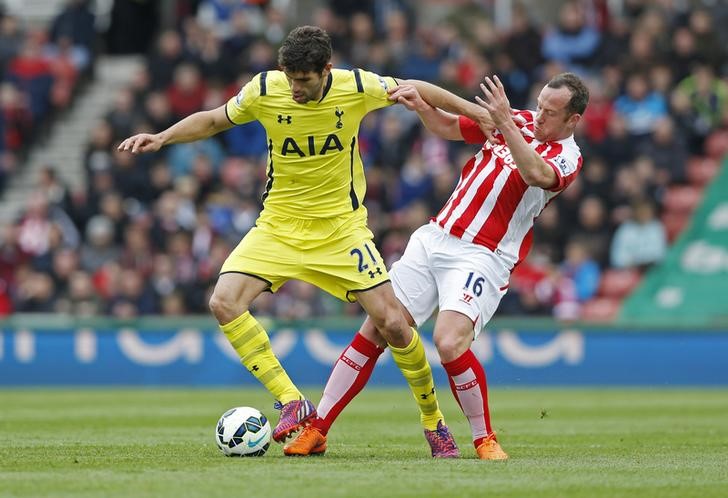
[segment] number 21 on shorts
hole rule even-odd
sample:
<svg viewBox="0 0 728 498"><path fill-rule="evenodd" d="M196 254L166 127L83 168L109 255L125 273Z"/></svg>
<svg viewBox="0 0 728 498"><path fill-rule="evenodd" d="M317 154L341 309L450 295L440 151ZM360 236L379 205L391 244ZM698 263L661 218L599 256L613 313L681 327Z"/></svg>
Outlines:
<svg viewBox="0 0 728 498"><path fill-rule="evenodd" d="M371 250L368 244L364 243L365 252L358 248L353 248L349 254L357 258L358 270L360 273L367 272L372 280L378 275L382 275L382 271L378 261ZM371 264L367 263L368 260Z"/></svg>

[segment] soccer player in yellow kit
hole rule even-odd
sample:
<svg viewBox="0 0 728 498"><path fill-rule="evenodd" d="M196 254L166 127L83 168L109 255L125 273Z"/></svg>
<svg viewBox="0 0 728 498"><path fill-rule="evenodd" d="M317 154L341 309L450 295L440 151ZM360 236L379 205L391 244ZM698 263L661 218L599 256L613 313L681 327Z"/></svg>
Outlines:
<svg viewBox="0 0 728 498"><path fill-rule="evenodd" d="M365 193L365 177L357 140L360 121L370 111L393 104L386 90L397 85L396 79L357 69L345 70L332 68L330 38L318 27L302 26L291 31L279 49L280 70L259 73L222 107L190 115L159 134L138 134L123 141L118 148L136 153L158 151L163 145L200 140L237 125L257 120L266 128L268 151L267 180L262 211L255 225L224 262L209 307L245 366L277 400L282 415L271 436L280 443L309 422L317 414L314 406L295 386L272 351L267 333L248 310L253 300L263 291L275 291L290 278L309 282L345 301L358 301L384 337L417 402L426 434L434 432L439 442L432 456L451 457L459 455L456 445L443 420L436 398L431 370L417 332L409 326L398 306L385 265L367 226L367 212L362 203Z"/></svg>

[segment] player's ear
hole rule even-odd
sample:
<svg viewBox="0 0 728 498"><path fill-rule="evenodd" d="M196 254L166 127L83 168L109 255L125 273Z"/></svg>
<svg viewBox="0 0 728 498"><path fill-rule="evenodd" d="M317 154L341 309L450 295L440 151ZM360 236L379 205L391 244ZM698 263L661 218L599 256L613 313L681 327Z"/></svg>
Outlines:
<svg viewBox="0 0 728 498"><path fill-rule="evenodd" d="M322 76L325 77L327 77L331 71L332 67L332 63L330 62L328 62L324 67L322 72Z"/></svg>

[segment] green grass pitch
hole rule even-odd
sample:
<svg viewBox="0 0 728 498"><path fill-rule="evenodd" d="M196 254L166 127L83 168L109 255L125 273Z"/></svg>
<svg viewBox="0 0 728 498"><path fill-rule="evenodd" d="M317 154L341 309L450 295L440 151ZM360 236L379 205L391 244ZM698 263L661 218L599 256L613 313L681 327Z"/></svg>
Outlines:
<svg viewBox="0 0 728 498"><path fill-rule="evenodd" d="M406 390L366 389L341 416L329 436L329 450L324 457L286 458L277 444L262 458L226 458L219 453L212 438L217 417L232 406L247 405L258 407L275 422L278 417L262 389L236 390L175 389L43 390L0 390L0 497L130 497L134 498L187 497L454 497L728 497L728 391L687 389L492 389L491 396L492 414L499 438L511 458L508 462L481 462L475 458L466 422L446 388L440 389L442 407L464 455L460 460L434 461L429 454L410 395ZM305 391L318 400L319 387Z"/></svg>

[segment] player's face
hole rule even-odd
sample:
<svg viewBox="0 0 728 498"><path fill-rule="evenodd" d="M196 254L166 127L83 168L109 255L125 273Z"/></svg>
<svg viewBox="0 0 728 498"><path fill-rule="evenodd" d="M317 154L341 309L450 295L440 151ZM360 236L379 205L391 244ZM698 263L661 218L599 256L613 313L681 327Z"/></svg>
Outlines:
<svg viewBox="0 0 728 498"><path fill-rule="evenodd" d="M556 140L560 140L571 135L576 125L580 118L578 114L570 113L567 109L568 104L571 97L571 92L567 87L563 87L556 89L545 86L538 97L538 104L534 127L534 135L537 140L541 142Z"/></svg>
<svg viewBox="0 0 728 498"><path fill-rule="evenodd" d="M310 101L318 101L322 98L324 84L327 79L330 72L330 64L324 68L321 74L314 71L305 72L301 71L297 72L290 72L284 69L285 74L289 83L293 100L300 104L304 104Z"/></svg>

